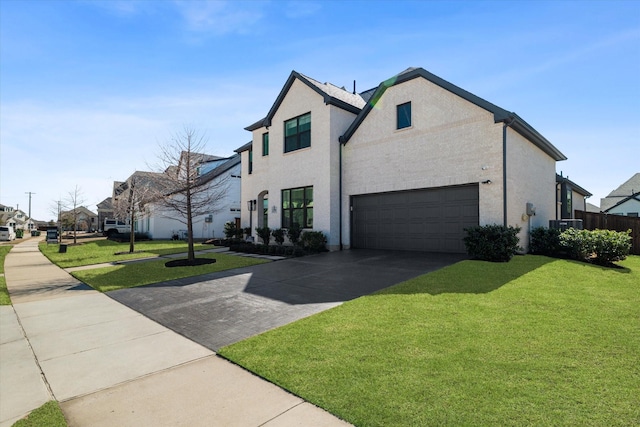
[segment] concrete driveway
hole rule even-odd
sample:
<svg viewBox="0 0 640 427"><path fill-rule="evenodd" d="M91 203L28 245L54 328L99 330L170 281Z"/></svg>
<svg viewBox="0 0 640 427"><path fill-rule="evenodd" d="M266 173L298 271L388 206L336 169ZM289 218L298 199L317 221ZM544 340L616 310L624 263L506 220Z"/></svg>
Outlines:
<svg viewBox="0 0 640 427"><path fill-rule="evenodd" d="M170 281L152 285L109 292L110 297L167 327L214 351L222 347L336 306L344 302L465 259L466 255L411 252L395 252L371 250L347 250L279 261L197 277Z"/></svg>

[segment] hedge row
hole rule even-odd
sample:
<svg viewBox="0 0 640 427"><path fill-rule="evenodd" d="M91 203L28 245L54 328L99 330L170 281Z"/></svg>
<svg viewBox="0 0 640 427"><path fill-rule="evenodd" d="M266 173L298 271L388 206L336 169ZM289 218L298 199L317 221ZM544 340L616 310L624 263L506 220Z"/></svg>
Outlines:
<svg viewBox="0 0 640 427"><path fill-rule="evenodd" d="M570 228L563 231L541 227L532 230L530 252L555 257L566 257L581 261L588 261L602 265L607 265L613 262L624 260L630 252L632 244L631 231L623 232L608 230L581 230Z"/></svg>

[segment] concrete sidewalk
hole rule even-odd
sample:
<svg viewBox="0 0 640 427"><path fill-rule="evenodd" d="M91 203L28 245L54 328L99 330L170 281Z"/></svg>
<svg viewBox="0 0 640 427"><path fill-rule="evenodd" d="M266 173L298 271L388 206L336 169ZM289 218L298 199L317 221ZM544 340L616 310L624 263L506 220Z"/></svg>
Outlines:
<svg viewBox="0 0 640 427"><path fill-rule="evenodd" d="M30 239L14 247L5 260L5 275L13 306L0 307L0 427L8 426L52 398L59 401L70 426L173 426L177 425L202 426L292 426L296 425L337 426L349 425L330 414L218 357L211 351L158 324L81 283L48 261L37 249L38 239Z"/></svg>

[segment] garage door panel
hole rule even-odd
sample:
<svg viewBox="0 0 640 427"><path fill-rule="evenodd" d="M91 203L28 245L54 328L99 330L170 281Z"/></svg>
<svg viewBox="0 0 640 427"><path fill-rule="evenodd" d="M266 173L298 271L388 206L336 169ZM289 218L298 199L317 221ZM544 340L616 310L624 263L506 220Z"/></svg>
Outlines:
<svg viewBox="0 0 640 427"><path fill-rule="evenodd" d="M462 240L465 234L464 228L478 224L478 203L479 197L477 184L468 186L448 187L356 196L352 197L352 241L354 247L380 249L427 251L464 253L465 249Z"/></svg>

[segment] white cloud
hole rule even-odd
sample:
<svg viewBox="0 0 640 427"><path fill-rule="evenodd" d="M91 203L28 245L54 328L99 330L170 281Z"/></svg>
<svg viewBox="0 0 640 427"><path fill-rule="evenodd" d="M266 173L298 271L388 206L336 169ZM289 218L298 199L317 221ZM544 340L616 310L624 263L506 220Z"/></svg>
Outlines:
<svg viewBox="0 0 640 427"><path fill-rule="evenodd" d="M219 35L231 33L239 33L244 34L252 32L252 27L263 17L262 8L264 2L256 1L249 2L208 0L198 1L194 1L176 0L174 3L179 13L182 17L188 30L197 33L214 34Z"/></svg>

